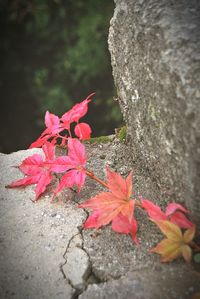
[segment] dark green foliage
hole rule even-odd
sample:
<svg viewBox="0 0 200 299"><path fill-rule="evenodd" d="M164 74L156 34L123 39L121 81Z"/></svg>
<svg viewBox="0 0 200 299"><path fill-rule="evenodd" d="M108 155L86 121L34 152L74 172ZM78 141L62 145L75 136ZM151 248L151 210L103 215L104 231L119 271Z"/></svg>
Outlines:
<svg viewBox="0 0 200 299"><path fill-rule="evenodd" d="M1 34L0 56L2 60L1 77L6 76L6 81L10 80L16 83L15 91L16 97L23 93L27 100L37 102L39 110L35 113L38 118L40 123L46 110L56 114L62 114L72 106L75 102L83 100L89 93L96 92L95 100L91 106L91 112L88 120L95 129L94 135L99 135L113 132L113 128L117 126L121 120L121 115L117 104L113 102L114 90L113 81L111 73L110 57L108 52L107 39L109 24L114 8L114 4L112 0L42 0L11 0L0 4ZM104 120L102 125L101 114Z"/></svg>
<svg viewBox="0 0 200 299"><path fill-rule="evenodd" d="M194 259L195 263L200 263L200 253L198 253L194 255Z"/></svg>

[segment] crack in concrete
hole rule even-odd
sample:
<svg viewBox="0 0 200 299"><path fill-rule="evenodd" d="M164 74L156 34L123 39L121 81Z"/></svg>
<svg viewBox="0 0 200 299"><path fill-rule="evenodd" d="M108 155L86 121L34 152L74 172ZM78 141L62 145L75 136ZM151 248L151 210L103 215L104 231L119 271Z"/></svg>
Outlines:
<svg viewBox="0 0 200 299"><path fill-rule="evenodd" d="M74 293L71 298L72 299L76 299L78 294L77 293L78 290L74 287L69 278L67 278L67 277L63 269L63 268L67 263L67 258L66 256L69 249L71 243L76 236L79 235L79 232L77 233L71 237L69 241L68 242L67 246L63 255L63 259L66 260L62 263L61 263L59 267L64 279L67 281L74 291Z"/></svg>
<svg viewBox="0 0 200 299"><path fill-rule="evenodd" d="M60 270L62 274L64 279L67 281L74 291L74 293L71 298L72 299L78 299L81 294L85 291L87 290L88 285L101 283L106 281L101 280L100 277L97 277L92 268L92 264L89 253L87 251L84 247L83 227L79 226L78 228L77 226L78 232L74 235L72 236L68 242L67 246L63 255L64 262L60 264ZM86 273L85 278L83 275L83 287L80 288L76 287L70 279L66 274L64 270L64 268L68 261L68 254L70 251L70 246L72 251L73 251L74 248L79 248L87 255L88 259L88 266L86 270ZM71 246L74 240L78 235L79 237L80 235L82 244L75 244L75 245L71 247ZM85 210L84 210L87 215L89 215L89 213ZM77 269L79 265L77 263Z"/></svg>
<svg viewBox="0 0 200 299"><path fill-rule="evenodd" d="M85 248L84 245L84 240L85 242L83 234L83 229L81 226L80 231L79 231L83 241L82 245L82 249L87 255L89 260L90 268L90 272L88 276L88 278L86 282L87 282L87 287L90 284L97 284L102 282L102 281L94 272L92 266L92 262L89 254Z"/></svg>
<svg viewBox="0 0 200 299"><path fill-rule="evenodd" d="M77 228L79 232L71 238L69 242L66 250L63 257L66 259L66 261L63 265L63 266L67 263L67 258L66 256L72 242L75 237L79 235L81 236L82 243L81 246L76 245L76 247L78 247L84 251L88 258L89 263L87 276L86 277L84 280L84 286L81 290L76 288L71 282L70 280L69 282L71 286L72 286L75 291L74 295L73 295L72 299L78 299L80 295L84 292L86 292L89 285L97 285L99 284L108 282L109 281L118 280L123 276L120 276L116 278L111 277L104 279L106 278L103 279L94 272L92 263L91 258L89 253L86 249L84 243L85 245L85 241L83 233L83 227L82 225L78 227ZM89 212L85 209L83 208L84 211L88 218L89 215ZM63 270L63 273L67 280L68 280L64 272ZM74 198L75 202L80 203L75 199L77 198Z"/></svg>
<svg viewBox="0 0 200 299"><path fill-rule="evenodd" d="M82 225L77 227L78 231L76 234L71 237L66 247L65 251L63 255L64 261L60 266L60 270L65 280L67 281L74 291L73 295L72 295L71 299L78 299L79 297L82 293L87 291L89 285L96 285L110 281L115 280L117 280L121 278L121 276L116 278L111 277L104 279L95 273L89 252L86 250L85 245L85 241L83 233L83 227ZM68 262L72 264L74 262L76 263L73 266L72 272L77 270L80 271L80 264L79 257L72 257L74 250L75 252L77 248L78 248L84 252L88 259L88 265L86 262L85 266L84 264L85 270L81 278L82 282L81 286L76 286L73 282L73 276L70 271L70 264L68 269L66 270L64 269L66 266ZM75 238L77 237L80 236L81 240L80 244L76 242ZM74 200L78 205L79 201L74 193ZM89 212L85 209L83 209L88 218ZM70 190L75 192L76 194L75 190ZM69 260L72 258L73 260L74 261ZM75 241L74 245L73 241ZM65 272L67 271L68 273Z"/></svg>

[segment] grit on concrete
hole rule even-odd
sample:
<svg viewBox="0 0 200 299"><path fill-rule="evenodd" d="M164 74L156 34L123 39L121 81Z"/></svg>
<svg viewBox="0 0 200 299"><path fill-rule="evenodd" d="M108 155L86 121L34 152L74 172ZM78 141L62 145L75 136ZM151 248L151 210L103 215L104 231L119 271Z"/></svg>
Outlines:
<svg viewBox="0 0 200 299"><path fill-rule="evenodd" d="M34 153L41 153L41 149L33 149L0 156L1 171L0 226L0 298L29 299L41 298L64 299L78 298L82 299L109 298L165 298L190 298L195 293L200 291L200 283L199 279L190 266L185 265L181 259L167 265L161 265L158 256L149 253L148 249L152 247L162 239L161 235L149 221L142 211L136 211L136 215L139 225L139 230L138 234L140 245L136 247L132 242L130 236L118 234L112 231L109 226L99 230L82 230L82 226L89 213L77 207L77 203L85 200L98 193L103 188L88 178L82 191L78 194L70 190L65 190L60 194L56 203L51 203L51 192L60 179L56 177L46 193L37 203L33 203L34 195L34 186L17 189L5 189L5 185L23 176L17 168L12 167L20 164L23 159ZM117 138L111 137L111 143L86 145L88 154L88 168L95 172L100 179L105 179L104 165L108 165L126 176L130 170L134 170L134 187L135 195L141 194L145 197L150 198L156 202L161 202L164 207L169 199L163 195L158 194L158 189L154 182L150 181L147 174L142 170L134 169L126 146L118 142ZM62 150L58 149L58 154L63 154Z"/></svg>

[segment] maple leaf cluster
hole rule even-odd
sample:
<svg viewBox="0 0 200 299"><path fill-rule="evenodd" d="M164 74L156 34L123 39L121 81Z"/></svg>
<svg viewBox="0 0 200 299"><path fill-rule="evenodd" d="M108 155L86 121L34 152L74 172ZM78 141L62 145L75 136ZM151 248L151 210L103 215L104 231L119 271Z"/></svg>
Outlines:
<svg viewBox="0 0 200 299"><path fill-rule="evenodd" d="M31 144L30 148L37 147L42 147L43 154L34 154L23 161L18 167L25 177L14 182L7 186L8 188L23 187L27 185L35 184L36 201L45 192L47 187L51 182L55 173L63 174L60 181L53 193L53 199L64 187L71 188L76 185L78 193L83 186L87 175L108 189L109 190L100 193L79 205L80 208L91 209L92 212L84 224L85 229L95 228L98 229L111 223L112 230L119 233L128 234L132 237L133 242L138 245L139 243L137 235L138 228L138 224L134 214L135 208L139 208L146 211L151 221L153 221L167 238L163 240L155 247L150 251L160 254L162 262L168 262L173 260L182 255L186 262L191 261L192 251L191 246L194 245L193 239L195 235L195 225L185 216L190 212L180 204L174 203L168 204L164 213L159 206L147 199L143 199L140 195L137 200L133 196L132 172L125 178L116 172L112 171L109 167L106 168L107 182L102 181L86 168L87 157L85 148L82 141L90 138L92 130L88 124L78 121L88 112L88 105L91 99L94 94L90 94L85 100L77 104L68 111L63 114L61 118L47 111L45 115L45 122L46 128L37 140ZM55 147L61 139L61 145L67 146L67 155L56 157L55 152ZM74 130L75 138L72 137L71 126L72 123L76 123Z"/></svg>
<svg viewBox="0 0 200 299"><path fill-rule="evenodd" d="M47 111L45 115L45 122L46 128L37 140L30 145L30 148L40 147L44 144L49 140L51 140L51 143L55 145L60 138L62 140L61 145L65 145L69 136L72 136L71 130L70 128L72 123L76 123L74 130L75 135L81 140L86 140L90 138L92 132L91 128L88 124L83 122L79 123L79 120L84 116L85 116L88 110L88 104L91 100L91 97L95 94L91 93L83 102L79 103L74 106L70 110L63 114L61 118ZM60 134L61 132L65 132L65 137Z"/></svg>
<svg viewBox="0 0 200 299"><path fill-rule="evenodd" d="M44 154L45 155L35 154L25 159L19 167L20 171L25 174L25 178L16 181L7 186L8 188L22 187L27 185L36 184L35 192L37 200L46 189L46 188L51 182L53 178L53 173L64 173L58 186L54 192L53 197L65 187L71 188L71 187L76 186L79 192L84 184L86 175L85 166L87 158L84 145L80 142L83 140L89 139L92 131L89 125L85 123L79 123L79 120L88 112L88 104L91 100L91 98L95 93L91 93L83 102L77 104L59 118L59 117L47 111L45 115L45 122L46 128L37 140L30 145L30 148L41 147ZM55 158L55 146L61 138L61 145L66 145L68 150L68 155ZM74 121L76 124L74 132L77 138L72 138L72 133L70 127ZM65 132L64 136L59 133Z"/></svg>
<svg viewBox="0 0 200 299"><path fill-rule="evenodd" d="M181 205L176 203L169 203L164 214L160 207L152 203L151 201L141 198L142 206L147 212L150 219L152 221L157 225L163 234L167 236L167 238L161 241L155 248L151 249L151 252L157 253L161 255L161 262L168 262L173 260L182 255L186 262L190 262L192 254L192 251L189 245L190 245L194 237L195 233L195 226L183 213L189 213L189 211ZM181 228L186 230L182 234Z"/></svg>

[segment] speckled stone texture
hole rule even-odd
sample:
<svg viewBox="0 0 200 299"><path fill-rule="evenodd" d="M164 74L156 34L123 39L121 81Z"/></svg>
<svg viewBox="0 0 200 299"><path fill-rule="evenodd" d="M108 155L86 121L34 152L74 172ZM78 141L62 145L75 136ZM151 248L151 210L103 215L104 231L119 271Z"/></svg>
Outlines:
<svg viewBox="0 0 200 299"><path fill-rule="evenodd" d="M134 214L138 223L138 237L140 245L136 246L129 235L121 234L112 231L110 225L99 230L91 229L85 230L82 225L88 216L88 211L78 208L78 204L94 196L105 189L95 181L87 178L86 183L79 194L69 189L64 189L58 196L54 203L51 203L52 193L59 181L59 176L55 176L51 184L46 191L36 203L31 202L35 196L34 190L35 186L28 186L24 188L8 189L4 187L14 180L22 178L23 174L14 166L18 165L27 157L33 154L42 154L41 148L15 152L8 155L0 154L0 273L0 298L11 299L78 299L108 299L138 298L153 299L191 299L193 295L200 291L199 266L193 263L189 266L184 263L182 257L170 264L161 265L159 256L148 251L159 243L163 236L152 222L146 216L145 211L136 208ZM107 165L125 177L133 167L131 158L126 144L120 142L115 136L111 136L108 143L85 144L88 157L87 168L94 172L100 179L105 180L105 166ZM142 173L134 172L134 191L133 196L137 198L139 194L152 200L164 209L166 205L165 198L160 197L159 188L147 177L146 173L141 171ZM56 155L66 155L66 149L57 148Z"/></svg>
<svg viewBox="0 0 200 299"><path fill-rule="evenodd" d="M118 94L120 106L127 125L130 139L132 156L134 161L135 168L146 170L146 174L158 185L162 194L166 193L172 200L185 202L187 206L192 212L193 220L200 223L200 120L200 0L176 0L172 1L160 0L115 0L116 6L114 15L111 21L109 36L109 47L111 55L114 79Z"/></svg>

